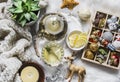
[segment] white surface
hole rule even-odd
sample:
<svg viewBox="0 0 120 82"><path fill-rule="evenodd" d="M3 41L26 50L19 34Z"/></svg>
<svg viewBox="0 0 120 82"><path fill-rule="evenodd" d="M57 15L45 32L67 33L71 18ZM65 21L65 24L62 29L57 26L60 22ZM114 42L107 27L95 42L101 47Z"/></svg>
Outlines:
<svg viewBox="0 0 120 82"><path fill-rule="evenodd" d="M102 11L104 12L113 14L119 16L120 10L119 12L120 6L119 7L120 0L75 0L80 2L80 4L72 10L71 11L67 9L60 9L61 3L62 5L62 0L48 0L49 4L47 9L47 13L54 12L63 12L69 15L70 14L72 14L74 17L78 17L75 20L77 20L77 22L80 22L78 16L77 11L79 11L81 9L85 8L89 8L91 11L92 15L91 20L94 16L95 11L100 10L98 11ZM87 72L85 79L85 82L120 82L120 70L116 71L117 70L112 70L112 69L101 66L94 64L86 62L83 62L78 58L79 59L75 60L75 64L79 65L80 67L81 65L84 66L86 68ZM83 30L84 32L88 32L90 28L90 23L89 21L87 22L82 22L82 28L79 30ZM72 21L73 21L75 22L70 23L72 22L70 22L71 20L67 19L68 23L69 23L68 28L69 28L73 29L71 28L79 27L79 24L81 23L73 24L74 23L76 23L73 19ZM54 71L52 67L46 66L42 61L42 64L44 67L46 71L46 74L49 74L53 72ZM71 54L70 53L70 51L67 47L66 49L66 45L63 44L64 42L60 44L64 45L65 51L65 55ZM73 77L73 78L72 82L76 82L78 81L78 77ZM42 44L42 42L38 45L40 45L40 50L42 45L43 47L44 43L44 41ZM70 29L68 29L68 32L70 32Z"/></svg>

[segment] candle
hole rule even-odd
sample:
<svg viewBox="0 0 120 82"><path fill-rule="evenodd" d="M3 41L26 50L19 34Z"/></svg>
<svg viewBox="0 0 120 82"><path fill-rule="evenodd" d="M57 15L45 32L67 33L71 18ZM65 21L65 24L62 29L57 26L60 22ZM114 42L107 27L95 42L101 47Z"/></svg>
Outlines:
<svg viewBox="0 0 120 82"><path fill-rule="evenodd" d="M28 67L23 68L21 72L21 78L23 82L38 82L39 76L39 72L35 67L31 66L26 66Z"/></svg>

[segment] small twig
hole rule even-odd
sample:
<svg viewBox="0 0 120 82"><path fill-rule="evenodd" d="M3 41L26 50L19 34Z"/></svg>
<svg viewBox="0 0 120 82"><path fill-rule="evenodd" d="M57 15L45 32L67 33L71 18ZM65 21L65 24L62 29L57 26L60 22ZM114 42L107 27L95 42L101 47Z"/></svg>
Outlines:
<svg viewBox="0 0 120 82"><path fill-rule="evenodd" d="M60 62L60 60L53 50L51 48L47 47L45 48L49 54L50 53L52 53Z"/></svg>

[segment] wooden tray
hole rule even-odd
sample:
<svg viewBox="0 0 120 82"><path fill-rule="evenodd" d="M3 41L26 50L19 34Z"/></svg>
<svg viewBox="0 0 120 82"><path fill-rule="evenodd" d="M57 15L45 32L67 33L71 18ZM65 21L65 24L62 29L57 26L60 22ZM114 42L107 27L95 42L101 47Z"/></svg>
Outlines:
<svg viewBox="0 0 120 82"><path fill-rule="evenodd" d="M103 46L99 40L98 41L97 43L99 44L99 48L106 48L104 49L108 50L106 59L105 60L103 63L98 63L100 62L96 61L97 53L98 51L94 53L94 58L93 59L89 59L85 57L85 54L88 49L89 51L89 45L93 42L88 41L88 43L83 52L82 55L81 59L86 61L90 62L104 66L114 69L119 69L120 67L120 50L115 50L114 52L118 52L117 53L119 58L119 65L117 66L110 65L108 62L110 58L111 54L111 52L112 52L114 51L112 51L109 49ZM113 34L113 38L111 42L115 40L115 36L118 35L120 35L120 32L119 34L117 30L113 31L110 31L108 27L106 20L107 22L107 18L108 20L111 16L115 16L110 14L109 14L98 11L97 11L95 15L94 20L95 20L97 16L97 12L98 13L104 14L105 18L104 17L105 21L103 25L104 26L99 26L99 23L98 26L94 24L92 24L91 29L89 35L89 39L91 34L92 34L93 30L100 30L101 32L101 36L99 37L102 37L102 34L107 31L109 31ZM117 16L118 19L117 20L119 23L120 25L120 18Z"/></svg>

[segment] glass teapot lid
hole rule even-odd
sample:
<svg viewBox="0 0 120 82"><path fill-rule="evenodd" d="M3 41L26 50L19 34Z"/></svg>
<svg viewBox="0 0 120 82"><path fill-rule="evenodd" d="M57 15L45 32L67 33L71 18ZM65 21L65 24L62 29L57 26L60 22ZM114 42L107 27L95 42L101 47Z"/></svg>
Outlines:
<svg viewBox="0 0 120 82"><path fill-rule="evenodd" d="M49 40L53 40L51 41L56 40L62 39L65 35L67 31L67 25L68 27L67 22L65 18L65 17L60 14L56 13L50 13L43 15L43 16L40 21L39 24L39 32L37 33L42 34L42 36Z"/></svg>
<svg viewBox="0 0 120 82"><path fill-rule="evenodd" d="M64 24L63 19L60 17L56 15L51 15L47 16L43 21L44 26L45 24L45 28L49 33L53 34L57 34L59 33L63 30Z"/></svg>

